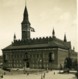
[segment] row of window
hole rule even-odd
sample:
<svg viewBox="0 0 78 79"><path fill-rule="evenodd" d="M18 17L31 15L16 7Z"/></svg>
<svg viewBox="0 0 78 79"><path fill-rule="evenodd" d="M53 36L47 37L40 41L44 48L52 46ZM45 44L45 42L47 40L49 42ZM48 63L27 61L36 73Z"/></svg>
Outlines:
<svg viewBox="0 0 78 79"><path fill-rule="evenodd" d="M44 65L40 64L33 64L30 66L34 68L35 66L36 68L38 67L42 68L40 67L48 67L48 64L42 64ZM9 64L6 66L11 67L24 67L24 65L22 64Z"/></svg>
<svg viewBox="0 0 78 79"><path fill-rule="evenodd" d="M4 59L6 60L13 59L20 59L27 58L31 58L36 59L34 58L38 59L39 57L39 62L41 58L45 59L43 58L49 58L49 60L54 60L55 58L55 57L54 53L49 53L49 55L43 54L45 55L38 54L32 55L34 54L30 55L27 54L23 55L15 55L11 56L13 55L7 55L9 54L4 55Z"/></svg>
<svg viewBox="0 0 78 79"><path fill-rule="evenodd" d="M9 60L6 62L11 63L23 63L23 61L21 60ZM40 60L42 61L35 60L37 61L33 60L32 59L31 63L43 63L41 62L46 63L49 61L47 60L42 60L44 61ZM24 61L24 63L25 63L25 62Z"/></svg>
<svg viewBox="0 0 78 79"><path fill-rule="evenodd" d="M22 61L20 60L14 61L16 60L12 61L6 61L9 63L13 63L11 62L18 63L22 63Z"/></svg>
<svg viewBox="0 0 78 79"><path fill-rule="evenodd" d="M8 64L8 67L22 67L24 65L20 64Z"/></svg>
<svg viewBox="0 0 78 79"><path fill-rule="evenodd" d="M48 62L48 60L42 60L44 61L40 60L41 61L35 60L37 61L33 60L30 62L35 63L37 63Z"/></svg>
<svg viewBox="0 0 78 79"><path fill-rule="evenodd" d="M22 55L12 55L14 56L8 55L6 53L5 58L6 60L11 59L17 59L30 58L34 58L32 59L38 58L42 58L42 56L38 55L30 55L26 56ZM47 58L48 56L47 55L43 55L43 58Z"/></svg>
<svg viewBox="0 0 78 79"><path fill-rule="evenodd" d="M42 64L44 65L40 64L32 64L32 67L41 67L39 68L44 67L48 67L48 64Z"/></svg>

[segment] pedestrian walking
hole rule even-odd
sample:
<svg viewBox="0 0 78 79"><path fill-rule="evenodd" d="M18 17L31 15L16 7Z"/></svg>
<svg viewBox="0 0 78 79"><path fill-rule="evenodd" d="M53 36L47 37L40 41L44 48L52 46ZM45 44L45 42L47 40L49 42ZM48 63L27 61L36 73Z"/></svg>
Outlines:
<svg viewBox="0 0 78 79"><path fill-rule="evenodd" d="M43 75L43 78L45 78L45 72Z"/></svg>
<svg viewBox="0 0 78 79"><path fill-rule="evenodd" d="M55 71L54 74L55 76Z"/></svg>

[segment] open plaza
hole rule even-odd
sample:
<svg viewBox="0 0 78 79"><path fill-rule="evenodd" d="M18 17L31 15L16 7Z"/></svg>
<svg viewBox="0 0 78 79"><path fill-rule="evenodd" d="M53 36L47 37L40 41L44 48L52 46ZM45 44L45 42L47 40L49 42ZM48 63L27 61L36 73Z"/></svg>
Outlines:
<svg viewBox="0 0 78 79"><path fill-rule="evenodd" d="M1 78L0 79L76 79L75 74L74 76L75 71L70 71L70 73L62 73L64 71L54 70L51 71L47 70L49 71L41 70L36 70L38 71L34 70L28 70L25 72L22 70L13 70L9 72L6 72L0 69L0 76L4 76ZM59 73L60 71L61 73Z"/></svg>

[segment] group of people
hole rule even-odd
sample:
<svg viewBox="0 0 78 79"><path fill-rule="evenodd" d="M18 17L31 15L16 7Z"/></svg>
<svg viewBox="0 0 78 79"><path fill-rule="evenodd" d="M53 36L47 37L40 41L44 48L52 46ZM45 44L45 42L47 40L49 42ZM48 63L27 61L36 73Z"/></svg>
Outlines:
<svg viewBox="0 0 78 79"><path fill-rule="evenodd" d="M3 73L1 76L0 74L0 78L3 78Z"/></svg>
<svg viewBox="0 0 78 79"><path fill-rule="evenodd" d="M3 77L6 73L4 71L4 73L0 75L0 78L4 78Z"/></svg>

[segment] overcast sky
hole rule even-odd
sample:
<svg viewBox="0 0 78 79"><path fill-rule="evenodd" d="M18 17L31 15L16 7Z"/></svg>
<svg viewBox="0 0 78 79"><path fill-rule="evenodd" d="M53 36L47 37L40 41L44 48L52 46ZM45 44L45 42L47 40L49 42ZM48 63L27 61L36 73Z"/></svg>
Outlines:
<svg viewBox="0 0 78 79"><path fill-rule="evenodd" d="M27 4L28 11L29 15L29 20L31 24L31 25L35 30L37 32L32 33L34 32L31 33L31 38L36 37L34 38L39 37L41 37L52 36L52 32L53 28L55 29L55 33L56 37L62 39L63 41L64 35L65 33L67 37L68 42L69 41L71 41L72 47L75 46L76 51L78 50L77 47L77 33L76 18L77 14L76 16L77 11L76 4L76 0L27 0L26 4ZM9 45L13 41L13 37L14 33L16 34L17 38L17 39L21 39L21 23L23 18L23 14L25 6L25 0L0 0L0 49L3 49L5 47ZM1 50L0 50L0 54L1 54Z"/></svg>

